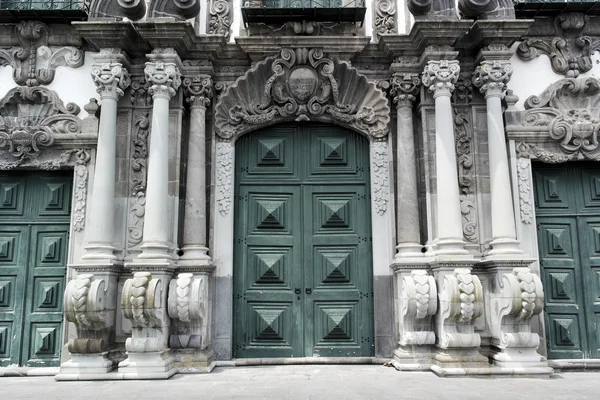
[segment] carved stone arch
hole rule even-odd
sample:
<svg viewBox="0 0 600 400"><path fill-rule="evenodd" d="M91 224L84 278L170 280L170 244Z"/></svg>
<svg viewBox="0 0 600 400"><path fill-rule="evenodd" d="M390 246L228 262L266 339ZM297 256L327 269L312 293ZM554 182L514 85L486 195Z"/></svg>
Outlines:
<svg viewBox="0 0 600 400"><path fill-rule="evenodd" d="M184 20L196 17L200 11L200 0L153 0L150 2L148 16L150 18L162 18L169 17L181 20Z"/></svg>
<svg viewBox="0 0 600 400"><path fill-rule="evenodd" d="M345 62L327 58L321 49L303 49L284 49L276 56L269 57L255 65L226 90L215 106L215 122L216 132L219 137L226 140L235 139L244 134L256 129L288 121L316 121L336 124L358 132L372 139L381 139L386 137L389 131L390 109L386 95L364 76Z"/></svg>
<svg viewBox="0 0 600 400"><path fill-rule="evenodd" d="M90 7L89 19L112 19L117 18L121 19L126 17L132 20L138 20L143 18L146 13L146 2L143 0L92 0Z"/></svg>

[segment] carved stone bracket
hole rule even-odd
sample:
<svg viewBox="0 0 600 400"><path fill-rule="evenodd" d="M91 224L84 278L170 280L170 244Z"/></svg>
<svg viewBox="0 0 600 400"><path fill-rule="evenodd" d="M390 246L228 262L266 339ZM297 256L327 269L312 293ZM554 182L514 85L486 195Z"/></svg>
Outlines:
<svg viewBox="0 0 600 400"><path fill-rule="evenodd" d="M524 39L519 46L516 53L521 60L528 61L536 58L541 54L548 55L553 71L568 78L577 78L579 74L590 71L593 67L591 55L595 52L600 50L600 40L582 34L586 24L586 14L571 12L558 15L554 21L557 37L532 37Z"/></svg>
<svg viewBox="0 0 600 400"><path fill-rule="evenodd" d="M83 65L84 59L83 51L75 47L70 46L58 48L48 48L49 29L47 25L38 21L22 21L15 26L16 36L22 47L8 50L0 48L0 66L9 65L13 67L13 79L18 85L35 86L50 84L53 80L57 66L67 66L73 68L77 68Z"/></svg>
<svg viewBox="0 0 600 400"><path fill-rule="evenodd" d="M170 337L170 346L173 348L192 348L205 349L209 343L209 308L208 275L195 275L191 273L179 273L176 279L171 280L169 290L168 309L169 315L173 320L173 331Z"/></svg>
<svg viewBox="0 0 600 400"><path fill-rule="evenodd" d="M215 108L215 123L217 135L225 139L234 138L252 130L285 121L306 121L313 120L341 125L375 138L382 138L389 133L390 109L385 94L364 76L346 63L327 58L321 49L283 49L278 56L268 58L257 63L231 86L219 100ZM257 88L264 88L258 92Z"/></svg>
<svg viewBox="0 0 600 400"><path fill-rule="evenodd" d="M231 34L232 13L231 0L211 0L210 3L208 27L208 33L211 34L225 35L228 40Z"/></svg>
<svg viewBox="0 0 600 400"><path fill-rule="evenodd" d="M437 288L435 283L435 279L423 270L412 270L409 276L405 276L402 281L401 292L399 300L400 319L399 334L399 344L402 346L435 344L435 333L433 332L432 317L437 313Z"/></svg>

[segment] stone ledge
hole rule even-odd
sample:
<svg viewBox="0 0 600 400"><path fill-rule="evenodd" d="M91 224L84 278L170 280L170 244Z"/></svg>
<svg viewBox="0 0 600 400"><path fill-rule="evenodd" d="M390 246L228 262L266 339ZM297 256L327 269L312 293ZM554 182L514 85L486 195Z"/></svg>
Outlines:
<svg viewBox="0 0 600 400"><path fill-rule="evenodd" d="M548 360L548 365L553 368L557 372L566 372L589 371L596 371L600 370L600 359L564 359L560 360Z"/></svg>
<svg viewBox="0 0 600 400"><path fill-rule="evenodd" d="M0 370L0 377L14 377L49 376L53 376L60 372L60 367L2 367Z"/></svg>

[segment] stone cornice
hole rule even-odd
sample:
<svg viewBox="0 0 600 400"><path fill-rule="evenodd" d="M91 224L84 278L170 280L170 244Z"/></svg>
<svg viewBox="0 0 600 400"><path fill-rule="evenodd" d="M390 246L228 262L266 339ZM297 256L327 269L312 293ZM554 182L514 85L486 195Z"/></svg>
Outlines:
<svg viewBox="0 0 600 400"><path fill-rule="evenodd" d="M142 38L132 22L124 21L91 21L87 22L73 22L72 25L76 28L78 32L96 51L105 48L119 48L131 56L142 56L151 50L149 43Z"/></svg>
<svg viewBox="0 0 600 400"><path fill-rule="evenodd" d="M141 37L149 43L152 48L162 48L167 47L174 48L182 59L193 59L210 58L206 55L213 55L227 44L224 36L220 35L196 35L193 26L187 22L163 22L151 21L149 22L139 22L134 24Z"/></svg>
<svg viewBox="0 0 600 400"><path fill-rule="evenodd" d="M455 47L460 48L472 49L482 46L501 44L509 47L522 36L525 35L530 27L534 22L534 20L476 20L465 35L456 43Z"/></svg>

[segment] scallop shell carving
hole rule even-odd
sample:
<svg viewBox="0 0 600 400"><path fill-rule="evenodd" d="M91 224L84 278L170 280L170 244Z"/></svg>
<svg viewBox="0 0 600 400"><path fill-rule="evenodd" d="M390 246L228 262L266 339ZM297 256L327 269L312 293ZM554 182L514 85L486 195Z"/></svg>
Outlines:
<svg viewBox="0 0 600 400"><path fill-rule="evenodd" d="M258 63L235 82L220 98L215 107L215 123L218 135L225 139L236 138L250 131L285 121L315 121L338 124L364 134L372 138L383 138L389 133L390 109L385 94L366 78L348 64L327 58L320 49L283 49L278 56L268 58Z"/></svg>

